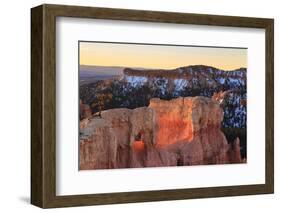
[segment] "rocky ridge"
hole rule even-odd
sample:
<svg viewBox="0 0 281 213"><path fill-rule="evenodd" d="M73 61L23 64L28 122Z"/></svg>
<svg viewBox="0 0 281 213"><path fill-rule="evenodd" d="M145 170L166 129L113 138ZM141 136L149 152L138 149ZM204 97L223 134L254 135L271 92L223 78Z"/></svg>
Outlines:
<svg viewBox="0 0 281 213"><path fill-rule="evenodd" d="M240 154L239 138L236 139L234 144L228 144L225 136L220 129L223 116L223 111L217 102L209 98L203 97L180 97L169 101L156 98L151 99L148 107L142 107L134 109L120 108L102 111L101 117L89 116L84 119L80 122L80 169L98 169L121 168L151 167L168 166L178 166L212 164L239 163L244 162Z"/></svg>

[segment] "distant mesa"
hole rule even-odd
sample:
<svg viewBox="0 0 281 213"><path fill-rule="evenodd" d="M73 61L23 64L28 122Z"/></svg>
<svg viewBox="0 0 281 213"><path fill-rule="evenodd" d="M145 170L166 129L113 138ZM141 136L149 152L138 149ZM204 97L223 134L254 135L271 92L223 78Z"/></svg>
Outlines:
<svg viewBox="0 0 281 213"><path fill-rule="evenodd" d="M206 77L210 76L210 77L215 74L219 74L225 76L234 76L238 74L239 73L241 77L245 76L246 74L247 69L245 68L241 68L233 70L222 70L211 66L201 65L192 65L190 66L181 67L174 69L144 69L126 68L125 67L123 71L124 75L135 76L159 77L179 78L183 78L195 76L202 76Z"/></svg>
<svg viewBox="0 0 281 213"><path fill-rule="evenodd" d="M124 81L129 83L134 86L141 86L145 84L152 85L159 81L159 85L163 83L162 81L166 82L163 86L172 90L175 95L189 88L193 90L197 88L204 89L208 88L211 89L229 90L231 88L241 88L246 86L247 80L247 68L241 68L229 71L221 70L210 66L200 65L196 65L194 66L190 66L182 67L175 69L168 70L164 70L158 69L148 70L129 68L125 68L123 71L124 74L123 79Z"/></svg>
<svg viewBox="0 0 281 213"><path fill-rule="evenodd" d="M112 79L116 78L119 79L123 76L124 80L127 77L135 77L158 78L183 79L191 81L193 79L199 79L204 80L208 79L211 81L218 77L223 79L228 78L233 78L234 80L245 81L247 68L241 68L233 70L229 70L225 71L211 66L201 65L194 65L181 67L174 69L159 69L137 68L130 68L115 66L98 66L80 65L79 73L80 77L80 83L84 84L85 82L88 83L92 80L104 80L112 78Z"/></svg>

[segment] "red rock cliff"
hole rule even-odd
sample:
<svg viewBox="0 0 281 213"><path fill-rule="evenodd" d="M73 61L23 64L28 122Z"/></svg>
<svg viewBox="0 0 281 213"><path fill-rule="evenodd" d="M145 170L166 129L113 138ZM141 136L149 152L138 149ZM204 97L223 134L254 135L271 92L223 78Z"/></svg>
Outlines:
<svg viewBox="0 0 281 213"><path fill-rule="evenodd" d="M80 169L96 169L119 168L141 167L197 165L205 164L242 163L239 148L239 141L237 141L235 146L228 145L226 138L220 128L221 122L223 118L223 112L218 103L206 97L188 97L186 98L179 98L168 101L157 99L151 99L149 106L138 108L131 110L122 108L103 111L100 118L95 117L87 120L87 123L82 119L80 127L82 134L80 141Z"/></svg>

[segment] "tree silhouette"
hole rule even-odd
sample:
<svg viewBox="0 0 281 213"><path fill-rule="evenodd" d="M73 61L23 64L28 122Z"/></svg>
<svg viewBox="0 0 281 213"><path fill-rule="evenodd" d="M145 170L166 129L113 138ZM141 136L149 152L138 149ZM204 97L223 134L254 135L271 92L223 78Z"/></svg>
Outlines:
<svg viewBox="0 0 281 213"><path fill-rule="evenodd" d="M94 108L97 107L99 112L99 117L101 117L101 110L102 112L105 108L106 103L109 103L112 99L112 94L108 93L105 93L101 94L97 94L97 102L94 102L90 105Z"/></svg>

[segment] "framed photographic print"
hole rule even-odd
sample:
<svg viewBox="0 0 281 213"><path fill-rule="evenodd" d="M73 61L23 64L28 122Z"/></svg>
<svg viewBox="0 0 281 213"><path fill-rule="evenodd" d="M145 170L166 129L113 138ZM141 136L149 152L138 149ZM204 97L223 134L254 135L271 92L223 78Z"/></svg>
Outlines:
<svg viewBox="0 0 281 213"><path fill-rule="evenodd" d="M58 5L42 5L31 9L31 75L32 89L31 194L31 203L43 208L169 200L274 193L274 101L273 97L274 87L274 19L192 14Z"/></svg>

